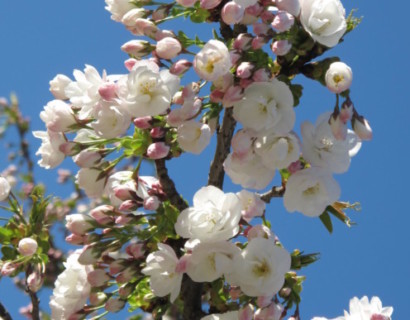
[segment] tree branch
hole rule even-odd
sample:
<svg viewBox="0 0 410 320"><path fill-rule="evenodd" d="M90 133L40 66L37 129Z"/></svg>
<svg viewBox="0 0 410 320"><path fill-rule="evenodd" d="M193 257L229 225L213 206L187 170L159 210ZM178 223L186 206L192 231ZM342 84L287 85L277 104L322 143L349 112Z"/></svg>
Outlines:
<svg viewBox="0 0 410 320"><path fill-rule="evenodd" d="M233 117L233 108L225 109L225 111L222 126L219 127L217 133L217 144L214 158L211 165L208 178L208 185L212 185L222 189L223 185L224 177L225 171L224 173L223 163L227 157L230 151L230 145L233 134L235 129L236 121Z"/></svg>
<svg viewBox="0 0 410 320"><path fill-rule="evenodd" d="M263 201L266 203L270 203L271 199L274 198L283 197L283 195L285 191L285 187L283 186L273 186L271 190L265 193L259 195L262 201Z"/></svg>
<svg viewBox="0 0 410 320"><path fill-rule="evenodd" d="M184 273L181 289L181 295L184 302L183 317L184 320L199 320L204 316L204 312L202 310L202 284L193 281ZM163 190L166 194L171 203L181 211L187 208L187 204L178 192L173 181L169 176L165 161L164 159L155 160L157 174ZM176 240L170 239L167 242L174 250L179 257L180 253L180 249L184 246L185 241L181 239Z"/></svg>
<svg viewBox="0 0 410 320"><path fill-rule="evenodd" d="M12 318L7 310L1 302L0 303L0 317L5 320L12 320Z"/></svg>

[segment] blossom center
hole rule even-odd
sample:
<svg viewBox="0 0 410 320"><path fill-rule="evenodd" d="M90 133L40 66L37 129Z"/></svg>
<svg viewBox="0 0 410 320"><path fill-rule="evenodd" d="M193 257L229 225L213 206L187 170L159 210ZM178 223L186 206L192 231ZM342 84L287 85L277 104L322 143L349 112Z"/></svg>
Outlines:
<svg viewBox="0 0 410 320"><path fill-rule="evenodd" d="M264 258L264 260L259 263L258 263L253 267L252 271L256 277L263 277L269 275L271 271L270 267L266 260Z"/></svg>
<svg viewBox="0 0 410 320"><path fill-rule="evenodd" d="M319 183L316 183L314 186L310 187L303 191L303 194L306 196L310 196L314 195L319 191L320 187Z"/></svg>

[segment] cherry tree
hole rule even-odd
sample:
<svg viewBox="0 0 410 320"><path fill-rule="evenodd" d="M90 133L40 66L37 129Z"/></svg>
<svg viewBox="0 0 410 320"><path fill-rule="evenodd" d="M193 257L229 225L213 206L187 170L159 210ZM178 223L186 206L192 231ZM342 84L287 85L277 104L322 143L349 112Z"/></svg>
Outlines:
<svg viewBox="0 0 410 320"><path fill-rule="evenodd" d="M124 44L124 74L111 74L88 65L69 76L58 73L50 82L50 90L55 99L47 103L40 115L46 130L31 133L42 142L37 152L39 167L54 170L69 156L78 168L75 174L63 169L58 170L60 183L72 184L73 195L66 199L56 198L34 178L32 161L26 138L30 124L20 112L17 98L1 101L4 129L15 126L19 134L17 163L4 170L0 179L0 199L11 215L0 229L0 242L2 246L1 275L18 278L17 284L29 294L32 303L25 313L33 319L41 319L41 312L37 292L46 286L54 288L49 303L52 319L99 319L128 307L131 319L301 319L300 305L304 278L300 271L318 260L318 254L290 248L280 241L281 230L273 230L268 203L280 200L288 213L300 212L300 219L318 218L330 232L335 218L349 225L350 221L346 211L356 206L340 199L341 189L334 175L348 172L352 157L358 153L364 141L372 139L372 128L355 106L350 88L354 72L337 57L320 58L342 41L358 26L360 19L348 14L339 0L179 0L175 2L105 0L112 20L124 25L132 39ZM208 170L208 181L189 200L176 189L175 177L166 164L187 153L199 154L211 152L213 159ZM304 120L299 131L295 124L303 88L297 81L298 74L320 83L335 95L335 104L326 113L318 114L315 124ZM352 298L349 308L339 319L390 319L394 309L383 306L379 298ZM50 227L63 221L67 232L66 242L79 248L64 255L55 243ZM209 30L209 38L192 37L182 30L167 30L170 21L201 25ZM236 193L223 189L226 178L243 189ZM144 167L154 165L154 176L142 175ZM4 305L0 304L0 318L11 319ZM278 186L272 183L275 176L282 182Z"/></svg>

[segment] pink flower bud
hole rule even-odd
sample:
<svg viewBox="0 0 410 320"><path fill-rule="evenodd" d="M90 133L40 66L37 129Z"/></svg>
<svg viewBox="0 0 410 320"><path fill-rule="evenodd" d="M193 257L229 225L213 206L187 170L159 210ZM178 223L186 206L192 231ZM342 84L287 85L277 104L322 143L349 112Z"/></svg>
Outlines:
<svg viewBox="0 0 410 320"><path fill-rule="evenodd" d="M133 289L132 285L127 284L120 286L118 293L120 297L120 298L125 299L132 293Z"/></svg>
<svg viewBox="0 0 410 320"><path fill-rule="evenodd" d="M200 7L204 9L212 9L218 6L221 2L221 0L200 0Z"/></svg>
<svg viewBox="0 0 410 320"><path fill-rule="evenodd" d="M116 216L115 223L118 225L126 225L134 219L130 216L125 215L121 215L117 217Z"/></svg>
<svg viewBox="0 0 410 320"><path fill-rule="evenodd" d="M182 48L180 43L177 39L170 37L166 37L157 42L156 50L156 54L161 58L169 60L175 57L181 52Z"/></svg>
<svg viewBox="0 0 410 320"><path fill-rule="evenodd" d="M152 48L149 42L142 40L132 40L127 42L121 46L121 50L125 52L138 58L144 57L145 56L151 53L152 49Z"/></svg>
<svg viewBox="0 0 410 320"><path fill-rule="evenodd" d="M125 301L121 300L118 298L114 297L110 297L106 303L105 304L105 308L107 311L115 313L120 311L125 305Z"/></svg>
<svg viewBox="0 0 410 320"><path fill-rule="evenodd" d="M176 75L180 75L184 73L189 70L189 69L192 65L193 64L189 61L184 59L180 59L182 60L179 60L172 65L169 71L171 72L169 73Z"/></svg>
<svg viewBox="0 0 410 320"><path fill-rule="evenodd" d="M110 277L106 274L105 270L101 269L96 269L88 273L87 278L88 283L93 287L100 287L106 284L110 279Z"/></svg>
<svg viewBox="0 0 410 320"><path fill-rule="evenodd" d="M94 228L92 224L93 220L90 216L83 214L72 214L66 216L66 228L71 232L78 235L83 235Z"/></svg>
<svg viewBox="0 0 410 320"><path fill-rule="evenodd" d="M344 141L346 139L347 133L347 125L342 121L341 120L339 115L332 114L330 117L329 122L330 127L334 137L338 140Z"/></svg>
<svg viewBox="0 0 410 320"><path fill-rule="evenodd" d="M273 295L269 295L265 296L259 296L257 299L256 303L259 308L264 308L270 305L272 301L273 297Z"/></svg>
<svg viewBox="0 0 410 320"><path fill-rule="evenodd" d="M238 52L232 51L230 51L230 59L232 64L234 65L238 62L241 57L241 56Z"/></svg>
<svg viewBox="0 0 410 320"><path fill-rule="evenodd" d="M232 300L235 300L239 299L242 293L242 292L239 287L231 287L229 291L229 294Z"/></svg>
<svg viewBox="0 0 410 320"><path fill-rule="evenodd" d="M257 3L251 6L246 7L246 13L250 15L255 16L255 17L260 15L264 9L259 3Z"/></svg>
<svg viewBox="0 0 410 320"><path fill-rule="evenodd" d="M137 202L133 200L126 200L119 206L119 210L122 211L133 211L137 209L139 207Z"/></svg>
<svg viewBox="0 0 410 320"><path fill-rule="evenodd" d="M115 210L112 206L108 205L102 205L95 208L90 212L90 216L94 218L99 224L104 225L110 223L114 221L114 216L113 218L110 214Z"/></svg>
<svg viewBox="0 0 410 320"><path fill-rule="evenodd" d="M125 270L121 272L117 275L116 280L119 283L126 283L132 280L132 279L135 275L135 273L134 268L126 268Z"/></svg>
<svg viewBox="0 0 410 320"><path fill-rule="evenodd" d="M266 39L262 36L257 36L252 40L252 44L251 45L253 50L261 49L266 43Z"/></svg>
<svg viewBox="0 0 410 320"><path fill-rule="evenodd" d="M239 315L238 320L253 320L254 308L251 304L247 304L245 307L240 309L239 311Z"/></svg>
<svg viewBox="0 0 410 320"><path fill-rule="evenodd" d="M269 24L273 21L274 17L275 17L273 13L269 11L263 11L261 15L260 16L261 19L263 23Z"/></svg>
<svg viewBox="0 0 410 320"><path fill-rule="evenodd" d="M124 63L125 66L128 71L131 71L138 60L137 60L133 58L129 58L131 59L127 59Z"/></svg>
<svg viewBox="0 0 410 320"><path fill-rule="evenodd" d="M344 123L346 123L351 120L354 112L353 110L354 108L353 104L350 99L347 99L342 105L339 116L341 121Z"/></svg>
<svg viewBox="0 0 410 320"><path fill-rule="evenodd" d="M261 68L257 70L253 73L253 74L252 78L254 82L265 82L269 81L270 77L269 73L268 72L265 68Z"/></svg>
<svg viewBox="0 0 410 320"><path fill-rule="evenodd" d="M84 246L83 250L78 259L78 262L83 265L89 265L93 264L97 262L100 255L100 252L99 252L95 249L93 245L88 245Z"/></svg>
<svg viewBox="0 0 410 320"><path fill-rule="evenodd" d="M99 152L91 150L86 149L82 151L79 154L74 157L73 156L73 160L79 167L84 168L89 168L95 166L102 158L101 154Z"/></svg>
<svg viewBox="0 0 410 320"><path fill-rule="evenodd" d="M222 102L224 96L224 92L223 92L219 90L213 90L210 95L210 98L211 102L218 103Z"/></svg>
<svg viewBox="0 0 410 320"><path fill-rule="evenodd" d="M269 228L263 225L257 225L245 230L245 235L248 239L248 241L249 241L254 238L261 237L268 239L272 237L273 234Z"/></svg>
<svg viewBox="0 0 410 320"><path fill-rule="evenodd" d="M152 14L152 19L157 22L157 21L162 20L168 16L169 11L170 10L165 7L158 7Z"/></svg>
<svg viewBox="0 0 410 320"><path fill-rule="evenodd" d="M142 117L136 118L133 120L134 125L138 128L141 129L146 129L151 128L152 117L150 116L146 116Z"/></svg>
<svg viewBox="0 0 410 320"><path fill-rule="evenodd" d="M68 156L73 156L78 153L77 143L71 141L67 141L67 142L61 144L58 149L65 155Z"/></svg>
<svg viewBox="0 0 410 320"><path fill-rule="evenodd" d="M24 256L31 256L35 253L36 253L38 246L37 241L31 238L24 238L19 241L18 248L19 253Z"/></svg>
<svg viewBox="0 0 410 320"><path fill-rule="evenodd" d="M18 266L11 262L5 262L1 267L1 275L4 276L8 276L12 274L16 269L17 267Z"/></svg>
<svg viewBox="0 0 410 320"><path fill-rule="evenodd" d="M126 247L125 252L126 250L126 253L135 259L138 259L144 256L144 251L145 253L144 246L142 243L133 243Z"/></svg>
<svg viewBox="0 0 410 320"><path fill-rule="evenodd" d="M147 13L145 9L141 8L134 8L125 13L122 18L121 21L126 27L131 27L135 26L135 21L140 18L143 18Z"/></svg>
<svg viewBox="0 0 410 320"><path fill-rule="evenodd" d="M239 51L244 51L250 49L251 47L252 36L248 34L242 33L236 37L233 44L233 48Z"/></svg>
<svg viewBox="0 0 410 320"><path fill-rule="evenodd" d="M352 127L354 131L360 139L365 140L371 140L372 138L372 130L367 120L362 116L357 115L352 118Z"/></svg>
<svg viewBox="0 0 410 320"><path fill-rule="evenodd" d="M173 31L169 30L158 30L155 35L155 40L158 41L162 40L163 39L168 37L175 38L175 33Z"/></svg>
<svg viewBox="0 0 410 320"><path fill-rule="evenodd" d="M233 106L234 103L242 99L243 98L242 89L240 86L230 86L226 91L223 97L223 102L222 100L223 105L225 108Z"/></svg>
<svg viewBox="0 0 410 320"><path fill-rule="evenodd" d="M177 3L184 7L193 7L197 1L198 0L176 0Z"/></svg>
<svg viewBox="0 0 410 320"><path fill-rule="evenodd" d="M284 307L280 304L271 303L268 308L260 309L257 310L254 316L254 320L258 320L275 319L280 319L282 314L284 310ZM287 319L290 320L291 318Z"/></svg>
<svg viewBox="0 0 410 320"><path fill-rule="evenodd" d="M155 142L148 146L147 151L147 156L151 159L161 159L165 157L169 154L170 147L168 146L163 142Z"/></svg>
<svg viewBox="0 0 410 320"><path fill-rule="evenodd" d="M150 196L146 198L145 198L143 203L144 209L151 211L153 211L157 210L161 203L160 202L158 198L159 197L154 196Z"/></svg>
<svg viewBox="0 0 410 320"><path fill-rule="evenodd" d="M271 26L267 24L258 22L253 24L253 32L258 36L262 36L267 35L268 32L271 28Z"/></svg>
<svg viewBox="0 0 410 320"><path fill-rule="evenodd" d="M388 316L380 314L372 314L370 320L389 320L392 319Z"/></svg>
<svg viewBox="0 0 410 320"><path fill-rule="evenodd" d="M293 25L295 21L295 19L292 15L285 11L278 11L278 12L273 21L271 25L274 28L279 32L284 32L290 30L290 29Z"/></svg>
<svg viewBox="0 0 410 320"><path fill-rule="evenodd" d="M237 78L238 77L242 79L246 79L249 78L252 74L252 70L253 70L255 66L251 63L247 62L242 62L238 67L236 71Z"/></svg>
<svg viewBox="0 0 410 320"><path fill-rule="evenodd" d="M253 80L251 79L240 79L239 86L240 84L240 87L244 88L244 89L248 87L249 85L253 83Z"/></svg>
<svg viewBox="0 0 410 320"><path fill-rule="evenodd" d="M244 8L238 4L233 1L230 1L226 3L222 9L221 13L222 21L229 25L234 24L235 24L239 23L242 19L244 15Z"/></svg>
<svg viewBox="0 0 410 320"><path fill-rule="evenodd" d="M275 3L277 8L280 10L286 11L296 17L299 15L300 11L300 5L299 0L276 0Z"/></svg>
<svg viewBox="0 0 410 320"><path fill-rule="evenodd" d="M136 19L133 27L129 28L128 28L133 34L138 35L143 35L147 36L151 38L155 38L155 33L156 33L158 29L156 25L151 21L147 19L139 18L137 19Z"/></svg>
<svg viewBox="0 0 410 320"><path fill-rule="evenodd" d="M77 245L81 245L85 243L85 237L80 235L75 234L71 234L65 238L65 241L70 244Z"/></svg>
<svg viewBox="0 0 410 320"><path fill-rule="evenodd" d="M292 174L296 173L298 171L303 169L302 164L300 161L301 160L298 160L294 162L289 165L287 169L288 169L288 171Z"/></svg>
<svg viewBox="0 0 410 320"><path fill-rule="evenodd" d="M117 88L117 87L116 83L110 82L106 82L100 86L98 90L99 93L102 98L107 101L111 101L115 99L117 96L116 92Z"/></svg>
<svg viewBox="0 0 410 320"><path fill-rule="evenodd" d="M292 44L287 41L289 40L280 40L273 42L271 48L272 52L278 56L282 56L287 54L290 50L292 46Z"/></svg>
<svg viewBox="0 0 410 320"><path fill-rule="evenodd" d="M164 128L160 127L155 127L150 130L150 134L152 138L160 138L164 137L165 133L165 132Z"/></svg>
<svg viewBox="0 0 410 320"><path fill-rule="evenodd" d="M107 298L106 294L102 292L91 292L89 297L90 303L93 306L98 306L102 304Z"/></svg>
<svg viewBox="0 0 410 320"><path fill-rule="evenodd" d="M39 272L35 271L31 273L30 273L26 281L27 281L27 285L32 292L37 292L42 286L43 282L43 278Z"/></svg>
<svg viewBox="0 0 410 320"><path fill-rule="evenodd" d="M126 267L124 265L124 260L116 260L112 262L111 262L109 266L109 274L112 276L114 276L124 270L125 270Z"/></svg>

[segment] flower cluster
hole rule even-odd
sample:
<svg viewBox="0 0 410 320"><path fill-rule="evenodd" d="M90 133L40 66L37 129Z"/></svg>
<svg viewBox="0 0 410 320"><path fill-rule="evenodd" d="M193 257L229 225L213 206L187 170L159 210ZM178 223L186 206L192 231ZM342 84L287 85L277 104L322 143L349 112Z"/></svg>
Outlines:
<svg viewBox="0 0 410 320"><path fill-rule="evenodd" d="M124 60L124 74L99 73L92 65L73 72L73 78L60 74L50 81L50 90L55 99L47 103L39 115L47 130L32 132L41 142L38 165L47 169L58 167L69 156L79 168L75 175L77 203L64 211L66 227L71 233L65 241L83 247L69 256L63 273L58 277L50 304L53 319L73 319L85 317L100 309L117 313L128 303L131 308L150 312L155 318L214 319L283 319L290 311L297 320L303 277L295 272L317 260L317 254L304 254L296 249L290 254L272 231L266 204L274 197L282 197L287 211L317 217L326 214L329 207L341 215L340 188L333 176L347 171L363 140L371 140L372 132L367 120L354 108L349 89L353 78L351 69L345 64L332 58L313 63L312 60L339 43L344 35L356 26L357 20L345 18L345 10L339 0L280 0L268 1L246 0L179 0L167 3L145 1L105 0L112 19L123 24L136 37L120 47L129 56ZM217 145L207 184L197 191L191 207L178 192L165 164L185 152L200 155L209 144L214 134ZM323 83L337 97L334 110L318 116L316 123L303 122L299 135L295 127L296 115L294 107L300 103L302 87L293 81L298 73ZM195 23L220 22L220 32L205 41L163 28L168 21L183 16ZM36 259L43 248L37 245L36 236L27 232L20 237L17 254L25 259ZM222 189L225 173L244 189L236 193L225 193ZM6 178L0 177L0 201L9 198L10 187ZM148 161L155 164L156 176L141 176L141 169ZM270 186L278 171L282 184L260 194L245 189L263 190ZM17 266L2 264L2 274L12 274ZM391 316L391 310L371 310L378 316ZM46 201L32 212L46 212ZM209 316L202 311L201 304L209 305ZM33 288L42 286L33 279ZM82 201L84 195L93 201Z"/></svg>

